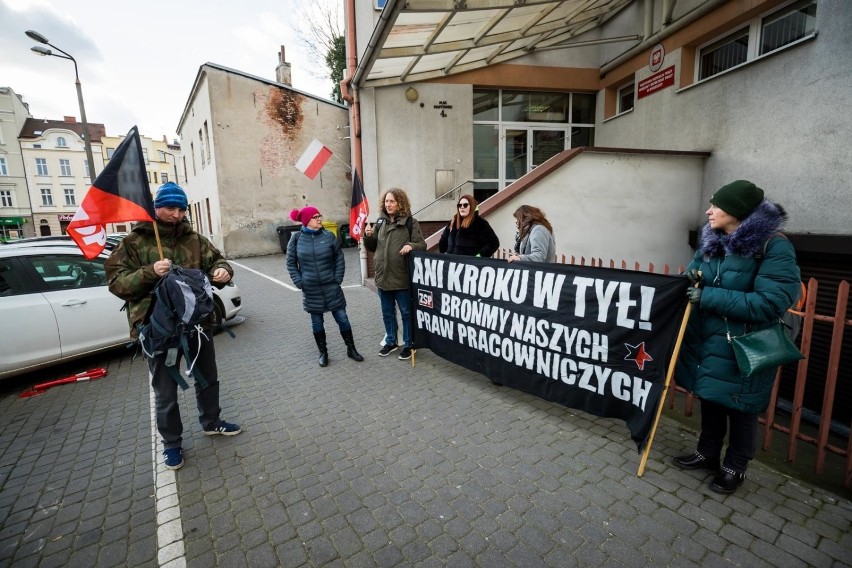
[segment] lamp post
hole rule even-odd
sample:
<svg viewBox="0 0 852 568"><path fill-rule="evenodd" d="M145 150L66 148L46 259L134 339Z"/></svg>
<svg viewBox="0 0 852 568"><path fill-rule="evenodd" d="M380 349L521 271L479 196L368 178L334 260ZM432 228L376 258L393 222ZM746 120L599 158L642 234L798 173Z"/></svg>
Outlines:
<svg viewBox="0 0 852 568"><path fill-rule="evenodd" d="M173 160L175 179L175 183L179 184L178 173L178 169L175 155L169 152L160 150L161 153L165 155L171 156L172 160Z"/></svg>
<svg viewBox="0 0 852 568"><path fill-rule="evenodd" d="M37 32L32 30L24 32L28 37L42 44L48 45L64 55L60 55L55 53L51 50L41 46L34 46L30 49L41 56L52 56L71 60L74 64L76 81L75 81L82 122L83 138L89 165L89 176L91 180L95 180L96 174L90 137L78 71L77 62L71 55L61 49L50 43L46 37Z"/></svg>

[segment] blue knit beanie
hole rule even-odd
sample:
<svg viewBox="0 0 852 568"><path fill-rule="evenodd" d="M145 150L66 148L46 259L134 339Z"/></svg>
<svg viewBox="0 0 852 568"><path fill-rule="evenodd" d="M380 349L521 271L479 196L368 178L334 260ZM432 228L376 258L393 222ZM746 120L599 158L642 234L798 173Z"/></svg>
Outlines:
<svg viewBox="0 0 852 568"><path fill-rule="evenodd" d="M186 210L188 206L187 196L182 188L173 182L167 182L158 189L154 202L154 208L169 207L176 207L182 210Z"/></svg>

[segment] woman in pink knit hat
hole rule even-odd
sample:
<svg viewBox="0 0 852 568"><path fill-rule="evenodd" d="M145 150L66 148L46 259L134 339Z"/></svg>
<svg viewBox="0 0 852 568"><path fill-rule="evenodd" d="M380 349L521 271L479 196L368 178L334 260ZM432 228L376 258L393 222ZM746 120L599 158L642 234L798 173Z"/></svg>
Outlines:
<svg viewBox="0 0 852 568"><path fill-rule="evenodd" d="M323 228L321 212L311 205L300 209L292 209L289 218L302 224L300 231L293 233L287 247L286 265L295 286L303 291L303 309L310 314L313 334L319 350L318 362L320 367L327 367L329 360L324 322L324 312L330 312L337 323L342 337L347 347L347 356L360 363L363 359L356 349L350 323L346 311L346 301L341 286L345 271L345 262L340 242L333 233Z"/></svg>

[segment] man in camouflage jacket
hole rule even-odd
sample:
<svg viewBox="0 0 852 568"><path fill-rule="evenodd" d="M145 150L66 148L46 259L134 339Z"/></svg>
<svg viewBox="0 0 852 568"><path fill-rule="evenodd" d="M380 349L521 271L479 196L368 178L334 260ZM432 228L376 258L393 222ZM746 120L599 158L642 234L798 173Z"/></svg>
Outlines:
<svg viewBox="0 0 852 568"><path fill-rule="evenodd" d="M110 292L126 302L131 337L138 338L137 325L143 321L152 301L151 293L161 277L166 274L173 263L184 268L200 269L207 273L213 285L224 286L232 278L233 270L220 253L206 238L196 232L186 218L188 203L184 190L170 181L159 188L154 203L156 218L163 254L160 259L153 223L140 223L114 250L105 265ZM163 439L165 464L168 469L179 469L183 464L181 444L183 428L178 403L177 383L165 365L166 354L148 358L152 387L155 392L157 427ZM199 419L205 434L236 435L242 430L238 425L225 422L220 416L218 375L212 334L202 333L198 342L194 338L189 342L192 357L196 358L195 365L209 386L202 388L196 380L194 387L200 415Z"/></svg>

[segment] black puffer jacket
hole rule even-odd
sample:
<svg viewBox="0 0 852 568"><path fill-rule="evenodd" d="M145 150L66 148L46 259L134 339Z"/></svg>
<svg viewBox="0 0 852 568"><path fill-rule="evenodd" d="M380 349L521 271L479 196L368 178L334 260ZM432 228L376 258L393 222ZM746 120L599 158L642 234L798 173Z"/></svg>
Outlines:
<svg viewBox="0 0 852 568"><path fill-rule="evenodd" d="M447 226L443 232L439 244L439 252L445 253L470 256L491 257L499 247L499 239L490 225L486 220L480 217L478 213L474 212L474 217L469 228Z"/></svg>
<svg viewBox="0 0 852 568"><path fill-rule="evenodd" d="M341 286L345 272L345 263L344 256L340 243L335 235L326 229L316 232L303 230L292 235L287 247L286 265L294 284L303 291L303 309L309 313L322 313L346 308L346 301Z"/></svg>

